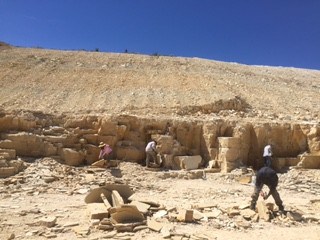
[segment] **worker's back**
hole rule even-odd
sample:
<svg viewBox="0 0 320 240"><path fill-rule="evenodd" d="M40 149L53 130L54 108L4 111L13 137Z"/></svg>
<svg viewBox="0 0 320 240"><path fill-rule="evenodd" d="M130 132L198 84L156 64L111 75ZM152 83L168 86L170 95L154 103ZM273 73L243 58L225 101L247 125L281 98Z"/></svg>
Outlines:
<svg viewBox="0 0 320 240"><path fill-rule="evenodd" d="M260 186L264 184L268 186L270 188L276 188L278 184L278 178L277 174L272 168L268 167L263 167L257 172L256 177L256 186Z"/></svg>

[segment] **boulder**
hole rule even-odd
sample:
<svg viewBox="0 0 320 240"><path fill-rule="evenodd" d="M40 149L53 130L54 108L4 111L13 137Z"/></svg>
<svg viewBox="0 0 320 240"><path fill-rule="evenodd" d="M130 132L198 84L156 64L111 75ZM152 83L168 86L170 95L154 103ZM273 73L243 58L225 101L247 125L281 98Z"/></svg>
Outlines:
<svg viewBox="0 0 320 240"><path fill-rule="evenodd" d="M63 148L62 151L62 156L61 156L65 163L66 164L72 166L78 166L84 163L85 155L81 152L79 152L69 148Z"/></svg>

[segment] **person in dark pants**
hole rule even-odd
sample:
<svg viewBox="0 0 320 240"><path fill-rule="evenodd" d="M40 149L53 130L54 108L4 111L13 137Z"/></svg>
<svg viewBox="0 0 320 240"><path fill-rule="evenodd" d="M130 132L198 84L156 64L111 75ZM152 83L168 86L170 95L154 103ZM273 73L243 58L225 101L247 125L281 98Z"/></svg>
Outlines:
<svg viewBox="0 0 320 240"><path fill-rule="evenodd" d="M155 141L150 141L147 145L145 149L146 155L146 167L149 167L150 163L150 159L151 161L152 159L153 163L157 163L157 152L156 148L157 142Z"/></svg>
<svg viewBox="0 0 320 240"><path fill-rule="evenodd" d="M272 168L268 167L263 167L257 172L256 176L256 180L254 192L251 197L251 199L252 197L250 209L255 210L257 200L258 200L259 196L264 184L268 186L269 187L269 191L268 195L262 197L266 200L271 194L273 198L279 209L279 211L284 211L284 208L282 204L282 201L278 192L276 188L277 188L278 182L278 178L277 174Z"/></svg>
<svg viewBox="0 0 320 240"><path fill-rule="evenodd" d="M271 145L267 145L264 147L263 156L264 162L264 166L271 167L272 163L272 157L273 153L272 151L272 147Z"/></svg>

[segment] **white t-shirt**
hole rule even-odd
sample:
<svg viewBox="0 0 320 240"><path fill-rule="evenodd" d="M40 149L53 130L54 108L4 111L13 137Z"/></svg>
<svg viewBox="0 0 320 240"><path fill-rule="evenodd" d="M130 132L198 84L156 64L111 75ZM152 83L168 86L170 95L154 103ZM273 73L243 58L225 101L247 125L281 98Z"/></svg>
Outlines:
<svg viewBox="0 0 320 240"><path fill-rule="evenodd" d="M272 146L268 145L266 146L265 146L263 154L263 157L270 156L272 156L272 152L271 147Z"/></svg>
<svg viewBox="0 0 320 240"><path fill-rule="evenodd" d="M152 150L156 151L156 145L154 141L152 141L148 143L145 149L145 151L154 151Z"/></svg>

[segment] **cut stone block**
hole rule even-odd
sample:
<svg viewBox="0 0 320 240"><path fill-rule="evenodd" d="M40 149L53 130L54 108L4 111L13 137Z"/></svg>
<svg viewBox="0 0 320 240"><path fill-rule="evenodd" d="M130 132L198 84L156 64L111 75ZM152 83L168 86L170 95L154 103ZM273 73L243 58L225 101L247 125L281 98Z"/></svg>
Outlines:
<svg viewBox="0 0 320 240"><path fill-rule="evenodd" d="M14 149L0 149L0 156L4 156L5 159L9 160L16 159L16 150Z"/></svg>
<svg viewBox="0 0 320 240"><path fill-rule="evenodd" d="M102 220L104 218L108 218L109 216L109 214L105 205L103 204L105 203L90 203L87 205L91 220L92 219L98 219Z"/></svg>
<svg viewBox="0 0 320 240"><path fill-rule="evenodd" d="M115 213L114 211L111 215L111 221L113 224L126 223L132 223L141 222L145 220L144 216L139 211L137 207L133 205L121 205L121 207L115 208Z"/></svg>
<svg viewBox="0 0 320 240"><path fill-rule="evenodd" d="M82 164L85 158L85 155L80 152L74 150L69 148L63 148L62 153L62 157L67 165L74 166L78 166Z"/></svg>
<svg viewBox="0 0 320 240"><path fill-rule="evenodd" d="M139 201L133 201L129 204L131 205L135 205L141 213L145 213L144 214L148 212L148 210L150 207L150 205Z"/></svg>
<svg viewBox="0 0 320 240"><path fill-rule="evenodd" d="M124 204L123 198L122 198L118 192L119 191L113 190L112 193L112 206L114 207L118 207L122 205L123 204Z"/></svg>
<svg viewBox="0 0 320 240"><path fill-rule="evenodd" d="M198 169L201 163L202 159L203 158L199 155L195 155L197 156L178 156L174 157L174 161L179 163L181 169L191 170L196 169Z"/></svg>
<svg viewBox="0 0 320 240"><path fill-rule="evenodd" d="M149 229L154 230L152 231L160 232L164 225L165 224L155 221L157 220L152 219L148 219L147 221L147 225Z"/></svg>
<svg viewBox="0 0 320 240"><path fill-rule="evenodd" d="M305 154L300 157L300 163L299 161L298 166L300 166L304 168L311 169L320 169L320 155L316 155L310 154L309 155Z"/></svg>
<svg viewBox="0 0 320 240"><path fill-rule="evenodd" d="M240 147L240 138L234 137L218 137L219 147L220 148L235 148L239 149Z"/></svg>
<svg viewBox="0 0 320 240"><path fill-rule="evenodd" d="M179 212L179 213L177 217L177 220L181 222L192 222L193 220L193 210L182 210L180 211Z"/></svg>
<svg viewBox="0 0 320 240"><path fill-rule="evenodd" d="M40 224L49 228L50 228L56 225L57 218L53 216L48 216L50 217L44 217L39 220L39 222Z"/></svg>
<svg viewBox="0 0 320 240"><path fill-rule="evenodd" d="M1 167L0 170L0 178L4 178L9 177L16 174L16 169L13 167Z"/></svg>

